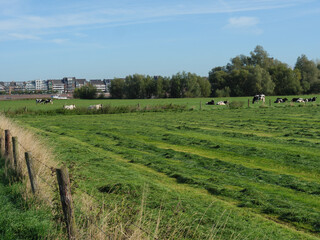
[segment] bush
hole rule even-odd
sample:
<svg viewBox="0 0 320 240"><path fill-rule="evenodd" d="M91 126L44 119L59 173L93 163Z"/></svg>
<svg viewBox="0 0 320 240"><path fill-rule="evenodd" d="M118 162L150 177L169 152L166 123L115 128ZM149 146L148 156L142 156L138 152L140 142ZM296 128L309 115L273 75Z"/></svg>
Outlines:
<svg viewBox="0 0 320 240"><path fill-rule="evenodd" d="M229 105L230 109L235 109L242 108L244 106L244 102L240 101L232 101Z"/></svg>
<svg viewBox="0 0 320 240"><path fill-rule="evenodd" d="M90 84L83 86L79 88L75 89L73 96L74 98L87 99L93 99L97 98L97 96L98 92L96 87Z"/></svg>

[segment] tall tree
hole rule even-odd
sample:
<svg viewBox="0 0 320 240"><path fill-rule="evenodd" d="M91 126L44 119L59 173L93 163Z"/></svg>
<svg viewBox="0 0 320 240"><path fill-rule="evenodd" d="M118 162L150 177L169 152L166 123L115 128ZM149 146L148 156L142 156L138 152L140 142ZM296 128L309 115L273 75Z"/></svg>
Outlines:
<svg viewBox="0 0 320 240"><path fill-rule="evenodd" d="M301 55L301 56L297 58L297 61L295 65L295 69L299 69L299 70L301 74L301 83L303 90L304 93L309 93L314 91L313 88L317 86L319 83L319 73L320 73L315 62L308 59L305 55Z"/></svg>
<svg viewBox="0 0 320 240"><path fill-rule="evenodd" d="M112 98L119 99L125 98L125 80L121 78L116 78L112 80L109 87L109 91Z"/></svg>
<svg viewBox="0 0 320 240"><path fill-rule="evenodd" d="M269 57L269 54L265 51L263 47L259 45L257 45L253 52L250 52L251 57L249 61L250 61L250 65L254 65L254 66L258 65L263 68L266 69L267 69L272 65L273 59Z"/></svg>
<svg viewBox="0 0 320 240"><path fill-rule="evenodd" d="M272 79L275 84L275 89L274 93L277 95L291 95L298 94L302 92L302 88L300 82L300 73L298 69L294 70L293 70L286 64L282 63L278 63L270 68L269 71L270 74Z"/></svg>

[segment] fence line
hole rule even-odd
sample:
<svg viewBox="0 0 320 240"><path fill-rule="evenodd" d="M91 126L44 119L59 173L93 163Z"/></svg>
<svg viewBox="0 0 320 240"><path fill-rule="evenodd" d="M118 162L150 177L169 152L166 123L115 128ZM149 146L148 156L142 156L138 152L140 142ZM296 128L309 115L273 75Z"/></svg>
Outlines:
<svg viewBox="0 0 320 240"><path fill-rule="evenodd" d="M10 168L14 167L14 164L12 164L13 159L11 159L13 152L12 143L11 145L10 138L8 141L7 136L4 140L5 131L0 128L0 154L5 160ZM73 181L74 185L72 187L78 190L83 194L85 194L91 198L101 206L99 212L101 212L102 208L107 207L106 204L96 197L91 194L86 190L78 187L79 185L77 182ZM34 182L38 178L51 189L53 193L57 191L57 181L55 185L50 183L44 178L40 174L34 173ZM93 221L91 221L89 217L80 210L81 215L87 219L87 220L109 239L113 238L107 234L104 230ZM45 163L36 158L31 159L34 160L42 166L43 166L48 170L50 170L52 178L56 173L56 168L49 166ZM19 165L21 168L21 174L29 174L30 179L33 192L37 191L35 190L30 175L30 169L27 171L23 170L21 165L24 161L23 157L20 153L18 158L20 162ZM16 143L20 146L22 151L26 154L25 159L28 163L27 156L28 150L16 139ZM150 237L151 233L143 228L131 222L132 225L135 226ZM41 195L41 198L47 202L48 204L52 205L53 200L51 200L45 196ZM76 239L75 236L71 236L69 235L69 239ZM17 175L17 169L12 169ZM7 134L11 132L6 129ZM6 152L3 155L3 149ZM157 240L156 236L152 238ZM69 223L66 223L67 227ZM22 180L20 179L15 181ZM61 199L62 202L62 196ZM71 199L71 194L70 197ZM68 232L69 234L69 229Z"/></svg>

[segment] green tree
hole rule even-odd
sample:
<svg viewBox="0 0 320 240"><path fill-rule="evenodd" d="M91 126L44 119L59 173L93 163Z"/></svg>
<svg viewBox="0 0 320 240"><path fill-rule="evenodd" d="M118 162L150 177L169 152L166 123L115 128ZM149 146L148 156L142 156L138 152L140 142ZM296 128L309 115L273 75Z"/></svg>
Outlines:
<svg viewBox="0 0 320 240"><path fill-rule="evenodd" d="M250 52L251 57L249 59L250 65L254 65L255 66L259 65L261 67L265 69L267 69L272 65L273 61L273 59L269 57L269 54L265 51L263 47L259 45L257 45L253 52Z"/></svg>
<svg viewBox="0 0 320 240"><path fill-rule="evenodd" d="M304 93L310 93L314 91L314 88L317 88L318 85L320 80L319 79L319 70L315 62L308 59L305 55L301 55L301 56L297 58L297 61L295 65L295 69L299 69L299 70L301 74L301 84Z"/></svg>
<svg viewBox="0 0 320 240"><path fill-rule="evenodd" d="M269 69L269 72L273 81L275 84L275 88L274 93L277 95L293 95L298 94L302 92L302 88L300 82L300 73L298 69L294 70L291 69L288 65L283 63L280 63L273 66Z"/></svg>
<svg viewBox="0 0 320 240"><path fill-rule="evenodd" d="M87 99L93 99L97 98L97 96L98 92L96 87L90 84L88 84L74 90L73 96L74 98Z"/></svg>
<svg viewBox="0 0 320 240"><path fill-rule="evenodd" d="M116 78L112 80L109 87L109 91L112 98L116 99L120 99L125 98L125 83L124 79L120 78Z"/></svg>
<svg viewBox="0 0 320 240"><path fill-rule="evenodd" d="M170 78L168 77L157 76L155 80L156 89L155 90L155 96L158 98L165 98L169 97L170 93Z"/></svg>
<svg viewBox="0 0 320 240"><path fill-rule="evenodd" d="M230 75L226 70L224 67L215 67L217 68L213 68L209 73L209 81L211 85L211 96L217 96L217 90L219 93L229 85L229 83L228 81L230 77ZM229 90L231 89L228 86ZM229 93L230 95L230 92Z"/></svg>
<svg viewBox="0 0 320 240"><path fill-rule="evenodd" d="M209 97L211 93L211 86L209 81L208 78L204 77L198 77L197 80L198 83L200 88L200 93L201 97Z"/></svg>

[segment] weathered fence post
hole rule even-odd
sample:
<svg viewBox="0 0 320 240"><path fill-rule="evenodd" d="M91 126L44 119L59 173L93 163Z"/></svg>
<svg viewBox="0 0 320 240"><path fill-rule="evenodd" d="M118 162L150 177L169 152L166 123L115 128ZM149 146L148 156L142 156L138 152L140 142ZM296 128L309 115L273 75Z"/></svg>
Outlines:
<svg viewBox="0 0 320 240"><path fill-rule="evenodd" d="M0 129L0 153L2 157L3 153L3 141L4 143L3 136L3 129Z"/></svg>
<svg viewBox="0 0 320 240"><path fill-rule="evenodd" d="M56 169L57 178L59 187L60 195L61 202L67 228L68 234L69 239L75 240L76 238L76 229L75 218L74 214L72 198L71 194L70 181L68 172L66 167L62 167L61 169Z"/></svg>
<svg viewBox="0 0 320 240"><path fill-rule="evenodd" d="M21 179L22 175L21 165L19 161L19 153L18 142L18 138L16 137L12 137L12 149L13 161L13 165L15 172L17 176L17 179Z"/></svg>
<svg viewBox="0 0 320 240"><path fill-rule="evenodd" d="M5 176L8 177L9 168L12 168L11 162L10 158L11 158L10 154L11 146L11 137L10 130L6 129L5 132L5 155L4 153L5 159Z"/></svg>
<svg viewBox="0 0 320 240"><path fill-rule="evenodd" d="M6 129L8 130L5 130L5 156L8 157L10 156L11 144L11 137L10 130Z"/></svg>
<svg viewBox="0 0 320 240"><path fill-rule="evenodd" d="M29 177L33 194L36 194L37 190L37 186L36 177L33 164L33 161L31 157L31 153L27 152L25 152L25 158L27 166L28 172Z"/></svg>

